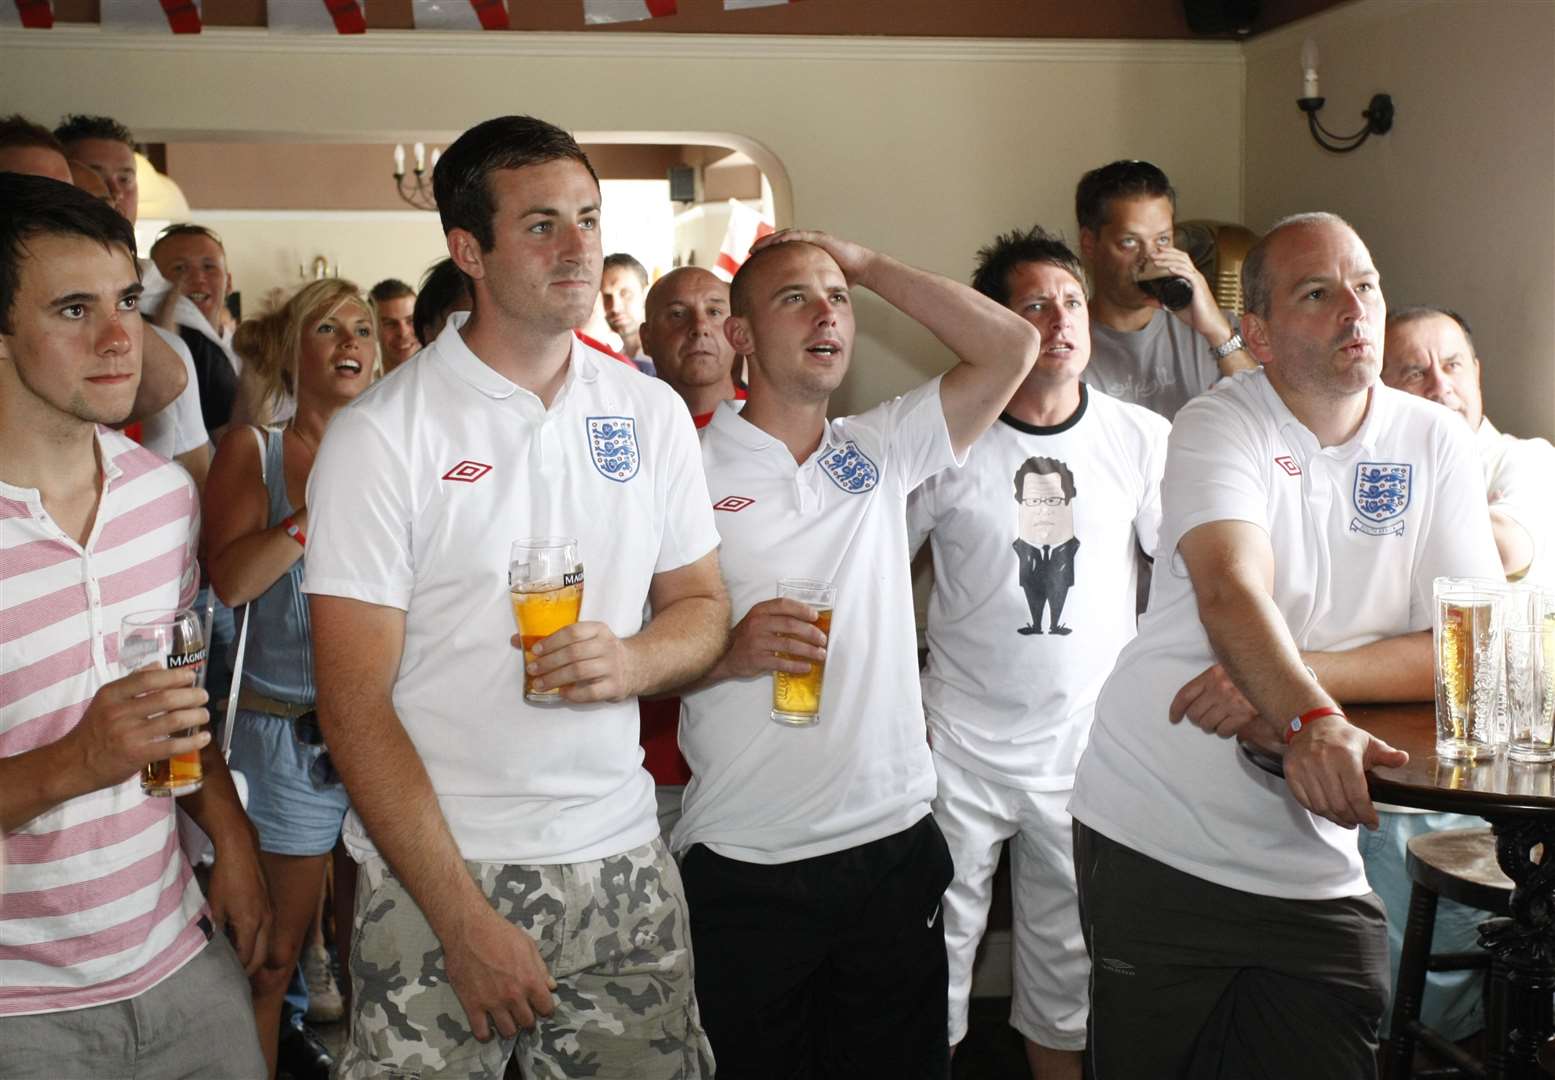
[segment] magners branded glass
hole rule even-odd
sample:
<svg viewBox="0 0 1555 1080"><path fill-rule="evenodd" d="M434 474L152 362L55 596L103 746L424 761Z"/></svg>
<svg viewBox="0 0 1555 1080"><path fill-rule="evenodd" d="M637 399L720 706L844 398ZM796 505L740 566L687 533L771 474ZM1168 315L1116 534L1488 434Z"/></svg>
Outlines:
<svg viewBox="0 0 1555 1080"><path fill-rule="evenodd" d="M773 672L773 705L770 715L774 721L789 726L811 726L819 722L826 661L808 661L780 653L786 659L799 659L810 664L806 674L793 674L783 671ZM816 610L818 614L815 623L827 637L829 650L832 617L837 591L835 585L829 582L808 579L787 578L778 580L777 596L797 600Z"/></svg>
<svg viewBox="0 0 1555 1080"><path fill-rule="evenodd" d="M524 694L526 700L538 704L552 704L561 702L560 689L535 690L526 666L534 660L533 647L537 642L578 621L583 595L583 567L579 559L577 539L568 537L538 537L515 540L511 546L509 575L511 603L524 648L525 665Z"/></svg>
<svg viewBox="0 0 1555 1080"><path fill-rule="evenodd" d="M171 611L151 611L132 614L124 618L120 630L118 658L122 674L127 675L151 666L169 669L191 667L196 671L196 687L203 687L208 656L205 625L200 616L190 608ZM200 752L195 750L146 764L142 769L141 788L148 795L166 797L188 794L199 790L203 782ZM192 728L173 733L175 738L192 737L198 729Z"/></svg>

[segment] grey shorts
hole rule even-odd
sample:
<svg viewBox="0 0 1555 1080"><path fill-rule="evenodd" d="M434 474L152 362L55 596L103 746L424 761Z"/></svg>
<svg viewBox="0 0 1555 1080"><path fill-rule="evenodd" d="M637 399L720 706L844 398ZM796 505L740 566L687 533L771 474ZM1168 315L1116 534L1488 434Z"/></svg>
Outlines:
<svg viewBox="0 0 1555 1080"><path fill-rule="evenodd" d="M0 1018L0 1080L58 1080L69 1077L112 1079L137 1077L178 1077L193 1080L263 1080L268 1074L257 1037L248 981L229 942L218 933L196 956L151 989L125 1001L69 1011Z"/></svg>
<svg viewBox="0 0 1555 1080"><path fill-rule="evenodd" d="M558 865L465 864L495 909L532 936L555 982L555 1014L512 1040L475 1041L465 1012L446 979L442 947L413 899L380 858L362 864L350 966L353 989L352 1032L335 1080L438 1077L500 1079L508 1059L517 1053L526 1080L592 1077L602 1080L696 1080L713 1075L712 1057L693 991L693 967L683 886L677 868L661 840L604 860Z"/></svg>

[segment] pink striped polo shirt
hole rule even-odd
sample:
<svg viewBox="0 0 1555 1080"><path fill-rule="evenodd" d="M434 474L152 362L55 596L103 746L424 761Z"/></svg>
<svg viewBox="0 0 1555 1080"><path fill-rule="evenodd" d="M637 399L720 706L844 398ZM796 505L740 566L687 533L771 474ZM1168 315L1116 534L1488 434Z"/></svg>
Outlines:
<svg viewBox="0 0 1555 1080"><path fill-rule="evenodd" d="M192 601L197 583L195 556L199 519L196 492L185 471L111 430L98 427L96 437L104 472L103 494L85 550L47 515L37 491L0 483L0 756L15 756L60 739L80 721L95 691L117 677L118 626L131 613L184 606ZM113 787L65 801L5 837L0 886L0 1016L78 1009L134 997L175 971L198 952L207 939L199 924L207 908L178 842L173 799L144 796L136 775Z"/></svg>

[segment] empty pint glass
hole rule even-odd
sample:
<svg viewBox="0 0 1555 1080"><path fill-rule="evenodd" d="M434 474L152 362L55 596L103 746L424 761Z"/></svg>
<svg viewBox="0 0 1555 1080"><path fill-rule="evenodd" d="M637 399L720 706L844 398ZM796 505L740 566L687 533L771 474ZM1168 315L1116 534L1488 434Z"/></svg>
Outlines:
<svg viewBox="0 0 1555 1080"><path fill-rule="evenodd" d="M819 721L825 666L825 662L803 661L809 663L810 669L806 674L793 674L783 671L773 672L773 705L770 716L775 722L790 726L811 726ZM832 583L808 579L787 578L778 580L777 597L795 599L819 612L815 624L828 638L828 649L833 611L837 589ZM784 654L780 654L786 659L801 659Z"/></svg>
<svg viewBox="0 0 1555 1080"><path fill-rule="evenodd" d="M1517 761L1536 763L1555 761L1555 592L1526 588L1509 593L1504 636L1505 654L1504 693L1509 731L1508 756Z"/></svg>
<svg viewBox="0 0 1555 1080"><path fill-rule="evenodd" d="M578 621L583 594L583 568L579 558L577 539L565 537L521 538L511 545L509 574L511 601L519 633L522 639L525 665L524 698L535 704L553 704L561 701L559 689L536 690L526 667L534 659L533 648L535 643Z"/></svg>
<svg viewBox="0 0 1555 1080"><path fill-rule="evenodd" d="M1504 662L1502 638L1504 583L1477 579L1437 578L1433 584L1433 640L1435 664L1436 749L1440 757L1459 760L1491 758L1507 740L1499 709Z"/></svg>
<svg viewBox="0 0 1555 1080"><path fill-rule="evenodd" d="M208 653L205 624L197 613L189 609L138 612L125 617L121 625L118 657L123 676L149 667L174 668L193 667L196 673L195 686L203 687ZM152 796L177 796L198 791L204 782L200 754L197 749L143 765L141 782L142 790ZM191 728L173 733L175 737L191 737L198 729Z"/></svg>

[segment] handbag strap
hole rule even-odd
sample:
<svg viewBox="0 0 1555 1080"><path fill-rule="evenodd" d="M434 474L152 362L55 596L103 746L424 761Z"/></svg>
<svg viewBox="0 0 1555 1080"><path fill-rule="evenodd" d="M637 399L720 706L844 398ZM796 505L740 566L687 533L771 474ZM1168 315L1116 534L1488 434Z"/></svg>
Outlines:
<svg viewBox="0 0 1555 1080"><path fill-rule="evenodd" d="M251 604L246 604L234 615L242 619L235 648L232 674L224 724L222 750L224 759L230 759L230 744L239 702ZM258 444L261 476L262 483L266 482L266 466L267 448L265 436L259 428L250 426L250 430Z"/></svg>

